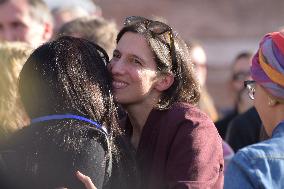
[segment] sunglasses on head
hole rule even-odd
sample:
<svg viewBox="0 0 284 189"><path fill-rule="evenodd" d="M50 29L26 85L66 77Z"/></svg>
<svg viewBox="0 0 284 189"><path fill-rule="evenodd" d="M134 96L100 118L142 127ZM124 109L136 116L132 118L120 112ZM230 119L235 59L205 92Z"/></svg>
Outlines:
<svg viewBox="0 0 284 189"><path fill-rule="evenodd" d="M150 20L146 18L138 16L130 16L125 19L124 24L126 26L134 25L138 25L143 24L147 30L148 30L155 34L160 35L164 33L168 32L172 33L172 28L166 24L161 22L157 21Z"/></svg>
<svg viewBox="0 0 284 189"><path fill-rule="evenodd" d="M176 68L177 70L176 52L175 53L174 38L172 28L166 24L162 22L146 19L146 18L138 16L130 16L125 19L124 24L125 26L129 26L134 25L141 26L141 25L145 27L145 29L155 36L156 35L161 35L167 32L169 32L170 44L169 42L170 51L172 62L172 69L175 73ZM161 40L160 38L157 39Z"/></svg>

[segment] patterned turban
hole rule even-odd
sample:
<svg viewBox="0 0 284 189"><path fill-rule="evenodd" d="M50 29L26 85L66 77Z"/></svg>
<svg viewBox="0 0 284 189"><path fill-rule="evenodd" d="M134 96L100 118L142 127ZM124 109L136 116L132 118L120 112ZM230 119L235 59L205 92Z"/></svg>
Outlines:
<svg viewBox="0 0 284 189"><path fill-rule="evenodd" d="M272 32L274 33L269 33L265 35L259 45L259 48L257 52L254 56L252 62L251 71L251 75L254 80L268 91L272 95L279 98L284 99L284 33L278 32Z"/></svg>

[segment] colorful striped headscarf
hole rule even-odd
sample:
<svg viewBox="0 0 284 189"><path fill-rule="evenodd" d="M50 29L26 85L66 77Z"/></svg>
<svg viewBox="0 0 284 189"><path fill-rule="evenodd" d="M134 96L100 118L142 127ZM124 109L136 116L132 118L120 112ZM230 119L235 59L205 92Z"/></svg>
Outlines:
<svg viewBox="0 0 284 189"><path fill-rule="evenodd" d="M263 87L272 95L279 98L284 99L284 33L278 32L275 32L266 34L260 43L258 51L254 56L252 62L251 71L251 75L254 80Z"/></svg>

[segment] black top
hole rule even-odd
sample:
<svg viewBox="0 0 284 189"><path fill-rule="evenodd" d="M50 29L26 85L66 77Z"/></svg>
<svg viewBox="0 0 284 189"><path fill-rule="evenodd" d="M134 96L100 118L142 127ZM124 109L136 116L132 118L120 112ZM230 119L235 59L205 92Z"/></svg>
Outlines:
<svg viewBox="0 0 284 189"><path fill-rule="evenodd" d="M216 122L215 121L215 125L219 133L223 140L224 139L225 141L226 132L227 134L227 129L229 124L238 114L238 112L236 108L234 109L227 114L221 119Z"/></svg>
<svg viewBox="0 0 284 189"><path fill-rule="evenodd" d="M227 133L225 138L229 145L232 147L235 152L244 147L258 142L260 141L260 134L261 126L262 126L260 118L255 108L253 107L251 108L245 112L239 115L230 122L227 129Z"/></svg>
<svg viewBox="0 0 284 189"><path fill-rule="evenodd" d="M107 138L104 132L96 128L91 124L83 121L71 119L54 120L37 123L23 129L15 133L6 143L1 146L0 158L1 178L1 184L9 184L10 188L50 188L63 187L81 189L85 188L82 183L78 180L75 174L77 170L90 177L98 189L106 185L109 179L111 166L110 159L111 155Z"/></svg>

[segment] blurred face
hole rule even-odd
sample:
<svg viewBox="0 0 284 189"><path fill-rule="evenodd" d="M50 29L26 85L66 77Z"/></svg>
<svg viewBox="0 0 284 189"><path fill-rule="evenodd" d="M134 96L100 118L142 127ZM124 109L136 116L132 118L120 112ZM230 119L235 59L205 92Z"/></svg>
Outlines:
<svg viewBox="0 0 284 189"><path fill-rule="evenodd" d="M73 14L70 12L63 12L59 13L55 15L53 15L54 19L54 31L57 32L58 32L61 27L66 23L79 17L82 17L82 15L79 15ZM87 13L83 15L83 16L87 16Z"/></svg>
<svg viewBox="0 0 284 189"><path fill-rule="evenodd" d="M243 87L243 83L244 81L249 79L250 77L250 71L251 59L249 58L241 58L236 61L234 66L233 69L233 79L232 84L233 86L233 90L238 93Z"/></svg>
<svg viewBox="0 0 284 189"><path fill-rule="evenodd" d="M113 81L112 85L114 90L114 95L117 102L123 105L138 104L147 102L157 94L155 88L155 84L157 80L158 76L157 71L156 64L154 60L154 56L149 47L147 42L143 36L139 34L128 32L126 32L122 37L118 43L116 49L114 50L113 57L109 65L109 69L113 77Z"/></svg>
<svg viewBox="0 0 284 189"><path fill-rule="evenodd" d="M197 78L199 82L199 83L202 87L205 86L207 75L206 59L206 55L202 47L197 46L193 48L191 54L192 52L192 61L194 65L194 70Z"/></svg>
<svg viewBox="0 0 284 189"><path fill-rule="evenodd" d="M5 2L4 4L0 4L0 41L4 40L5 41L19 41L26 42L30 44L34 47L38 46L45 41L44 37L45 30L45 26L34 19L32 19L29 13L29 6L25 0L13 1L9 2Z"/></svg>

